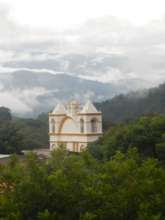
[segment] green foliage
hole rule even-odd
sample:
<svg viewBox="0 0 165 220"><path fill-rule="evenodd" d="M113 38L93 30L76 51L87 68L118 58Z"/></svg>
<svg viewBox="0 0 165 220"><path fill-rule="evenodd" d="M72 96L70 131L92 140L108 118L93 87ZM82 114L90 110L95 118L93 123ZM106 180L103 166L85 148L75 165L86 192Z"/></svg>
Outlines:
<svg viewBox="0 0 165 220"><path fill-rule="evenodd" d="M10 219L21 220L84 220L118 220L165 219L165 213L164 206L165 202L165 169L157 160L153 159L142 160L139 156L135 148L130 149L126 155L118 151L110 161L104 162L98 161L87 152L83 152L80 156L69 154L62 148L53 152L48 160L41 161L33 154L29 154L27 160L22 163L14 156L10 163L0 167L0 219L6 220ZM5 185L10 186L6 189Z"/></svg>
<svg viewBox="0 0 165 220"><path fill-rule="evenodd" d="M127 152L127 150L135 146L143 157L155 157L161 159L161 160L165 158L165 138L164 134L165 128L165 116L154 116L152 117L142 117L136 121L125 124L120 124L114 127L109 129L101 139L96 143L92 144L89 147L90 152L96 157L103 160L106 159L110 159L115 153L117 149L123 152Z"/></svg>
<svg viewBox="0 0 165 220"><path fill-rule="evenodd" d="M0 121L1 123L5 121L11 121L12 117L11 114L10 109L9 109L5 107L0 107Z"/></svg>
<svg viewBox="0 0 165 220"><path fill-rule="evenodd" d="M0 153L20 153L20 151L26 149L30 149L46 147L48 146L48 120L47 115L41 115L36 119L26 119L12 118L10 112L10 110L4 107L1 107L0 110Z"/></svg>
<svg viewBox="0 0 165 220"><path fill-rule="evenodd" d="M12 117L9 109L4 107L0 107L0 153L15 153L13 152L19 153L22 146L22 138L19 134L18 130L15 125L12 121Z"/></svg>
<svg viewBox="0 0 165 220"><path fill-rule="evenodd" d="M56 214L54 214L50 213L47 209L41 212L39 212L38 217L37 219L40 220L53 220L57 219L56 216Z"/></svg>
<svg viewBox="0 0 165 220"><path fill-rule="evenodd" d="M39 115L38 118L34 119L23 119L15 118L14 121L15 124L19 130L19 133L22 135L23 139L23 149L31 149L40 148L44 147L44 148L48 146L48 116L43 114L44 115Z"/></svg>
<svg viewBox="0 0 165 220"><path fill-rule="evenodd" d="M13 122L2 122L4 123L0 123L0 153L19 153L23 146L23 139L19 132L19 131Z"/></svg>
<svg viewBox="0 0 165 220"><path fill-rule="evenodd" d="M158 155L158 159L159 157L164 163L165 161L165 133L163 133L161 138L160 143L156 144L156 151Z"/></svg>
<svg viewBox="0 0 165 220"><path fill-rule="evenodd" d="M165 220L165 169L164 165L165 159L165 116L161 115L159 116L142 117L135 121L117 125L109 129L99 141L90 145L87 151L83 152L79 155L68 153L63 145L57 150L53 151L48 159L40 160L35 154L30 153L24 161L20 161L14 154L8 164L0 165L0 220L149 220ZM48 129L47 118L46 114L34 119L4 119L0 124L0 152L10 153L19 152L24 148L30 149L43 146L47 144L48 137L45 135Z"/></svg>
<svg viewBox="0 0 165 220"><path fill-rule="evenodd" d="M120 123L124 121L128 121L136 119L141 116L143 115L164 114L165 114L165 83L156 88L153 88L145 91L133 92L126 95L121 95L117 96L110 100L105 101L101 103L98 103L97 106L103 113L104 125L107 129L112 123Z"/></svg>

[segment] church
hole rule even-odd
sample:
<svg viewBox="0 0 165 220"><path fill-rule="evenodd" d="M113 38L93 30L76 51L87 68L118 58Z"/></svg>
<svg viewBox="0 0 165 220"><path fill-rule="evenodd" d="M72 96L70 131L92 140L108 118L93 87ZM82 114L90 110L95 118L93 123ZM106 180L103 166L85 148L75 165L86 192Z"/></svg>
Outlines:
<svg viewBox="0 0 165 220"><path fill-rule="evenodd" d="M75 101L71 101L66 105L59 103L51 113L49 113L49 134L50 150L56 149L61 145L65 145L68 151L73 152L80 152L84 150L90 142L96 141L102 134L102 113L96 109L96 107L89 101L82 107L79 102Z"/></svg>

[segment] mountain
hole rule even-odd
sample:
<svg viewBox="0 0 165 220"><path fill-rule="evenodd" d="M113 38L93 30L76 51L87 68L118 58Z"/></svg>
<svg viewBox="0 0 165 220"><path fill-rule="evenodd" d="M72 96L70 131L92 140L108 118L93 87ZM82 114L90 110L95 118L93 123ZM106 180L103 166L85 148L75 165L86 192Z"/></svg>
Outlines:
<svg viewBox="0 0 165 220"><path fill-rule="evenodd" d="M135 119L142 115L155 114L165 114L165 83L158 86L160 87L150 89L148 90L144 90L137 92L132 92L125 95L120 95L115 97L110 100L101 102L102 103L97 103L97 107L103 112L104 123L105 122L107 126L111 123L116 123L123 122L123 121Z"/></svg>
<svg viewBox="0 0 165 220"><path fill-rule="evenodd" d="M55 104L59 101L65 101L69 99L74 98L84 101L88 99L95 101L100 102L104 100L109 99L118 94L128 92L131 88L125 86L125 82L118 85L110 83L105 83L97 81L84 79L79 77L73 76L66 74L53 74L46 72L39 72L24 70L20 71L16 71L11 73L0 73L0 105L6 106L13 110L13 112L28 116L32 116L40 114L42 112L46 112L53 108Z"/></svg>
<svg viewBox="0 0 165 220"><path fill-rule="evenodd" d="M37 113L48 111L60 100L64 101L73 98L81 99L83 101L90 98L92 101L99 102L110 99L116 95L123 94L133 91L144 89L158 85L163 77L158 77L159 79L143 74L140 71L136 72L133 64L126 54L118 53L112 51L106 52L102 52L100 51L92 53L79 53L65 52L57 53L49 51L30 50L26 56L22 56L19 52L10 60L6 60L0 67L0 105L6 106L13 110L14 113L22 114L25 116L33 116L39 114Z"/></svg>
<svg viewBox="0 0 165 220"><path fill-rule="evenodd" d="M127 69L128 57L120 54L116 54L96 53L91 54L91 53L86 54L70 53L66 54L50 53L34 52L29 54L30 58L29 59L21 60L17 59L4 64L5 67L16 68L20 69L21 68L36 69L40 70L45 69L57 72L70 73L76 76L80 76L87 77L94 79L98 79L101 81L106 81L115 77L115 78L119 79L123 78L127 78L126 74L121 75L123 71L131 71ZM105 76L109 76L106 79Z"/></svg>
<svg viewBox="0 0 165 220"><path fill-rule="evenodd" d="M40 52L29 52L29 55L27 59L19 59L19 57L9 62L5 62L3 65L4 68L11 68L16 70L27 69L31 71L35 70L40 71L49 71L53 73L63 73L69 75L71 75L85 79L89 79L107 83L107 82L114 83L124 83L125 86L129 86L133 90L139 88L144 88L155 85L161 81L157 82L151 78L145 76L137 72L135 74L135 70L132 66L132 63L127 55L125 55L118 53L105 53L101 52L84 54L74 53L64 53L58 54L60 53Z"/></svg>

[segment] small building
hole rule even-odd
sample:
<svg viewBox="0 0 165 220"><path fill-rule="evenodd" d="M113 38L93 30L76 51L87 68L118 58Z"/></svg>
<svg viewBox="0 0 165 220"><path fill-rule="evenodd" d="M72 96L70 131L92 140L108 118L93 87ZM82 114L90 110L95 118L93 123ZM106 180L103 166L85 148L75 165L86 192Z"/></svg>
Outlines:
<svg viewBox="0 0 165 220"><path fill-rule="evenodd" d="M102 135L102 113L96 109L94 105L89 101L85 105L81 107L81 105L76 101L70 101L65 107L63 104L59 103L51 113L49 113L49 132L50 150L56 149L61 145L65 145L68 151L75 152L80 152L87 147L88 143L95 141Z"/></svg>

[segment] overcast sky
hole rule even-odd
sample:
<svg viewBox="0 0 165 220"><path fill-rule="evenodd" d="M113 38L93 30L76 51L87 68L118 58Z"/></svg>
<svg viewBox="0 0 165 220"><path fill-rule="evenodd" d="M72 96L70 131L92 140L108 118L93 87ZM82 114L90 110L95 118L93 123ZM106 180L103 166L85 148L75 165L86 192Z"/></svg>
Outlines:
<svg viewBox="0 0 165 220"><path fill-rule="evenodd" d="M7 4L10 8L10 15L12 19L20 24L24 25L26 24L32 27L36 27L57 28L67 28L83 22L89 19L107 15L112 15L116 17L123 18L127 19L134 24L139 25L144 24L154 19L159 19L164 16L165 10L165 0L27 0L1 0L0 2Z"/></svg>
<svg viewBox="0 0 165 220"><path fill-rule="evenodd" d="M15 111L33 111L36 106L39 106L38 97L52 91L48 91L35 85L33 89L28 87L23 91L21 81L14 86L11 82L11 88L7 90L4 84L8 72L13 72L17 70L25 70L42 73L46 71L53 74L62 73L74 75L83 78L104 82L114 83L120 86L124 82L124 88L128 86L132 91L138 87L149 87L156 86L161 83L165 82L165 0L0 0L0 104L9 107Z"/></svg>
<svg viewBox="0 0 165 220"><path fill-rule="evenodd" d="M101 62L103 54L108 54L112 59L107 70L99 68L102 75L102 79L98 75L98 71L93 69L89 71L91 68L90 64L86 65L83 63L76 64L75 58L73 65L80 65L75 69L78 71L73 74L82 75L82 71L78 70L83 68L84 73L90 78L101 80L115 80L131 77L149 81L150 85L161 83L165 78L165 66L164 62L165 58L165 0L0 0L0 72L8 71L15 66L18 68L29 68L38 69L42 62L43 64L42 69L47 69L50 71L64 71L69 72L74 70L68 67L69 65L61 56L65 54L80 54L86 56L91 55L96 58L94 62ZM58 58L64 67L59 69L51 68L50 61Z"/></svg>

